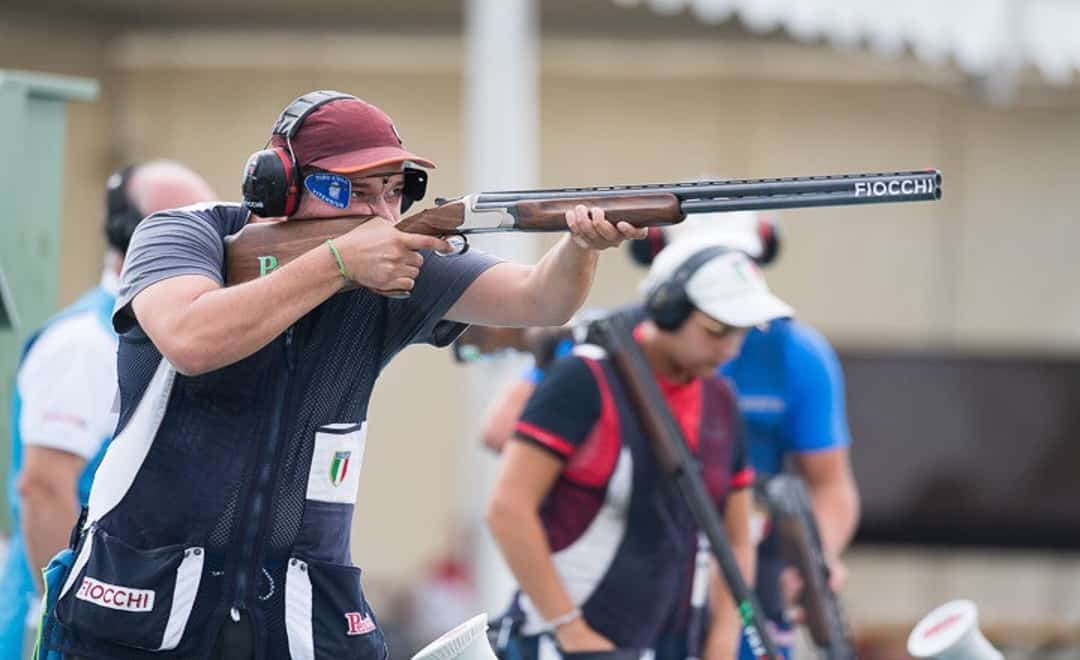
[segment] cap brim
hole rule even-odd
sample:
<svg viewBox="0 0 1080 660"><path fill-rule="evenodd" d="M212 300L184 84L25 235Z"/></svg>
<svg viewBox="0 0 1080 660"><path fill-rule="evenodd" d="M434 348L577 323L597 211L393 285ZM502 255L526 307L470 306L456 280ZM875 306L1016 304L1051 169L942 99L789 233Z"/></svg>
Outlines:
<svg viewBox="0 0 1080 660"><path fill-rule="evenodd" d="M408 161L429 169L436 169L436 163L418 156L404 149L397 147L386 146L365 149L333 155L310 162L307 165L338 174L349 174L378 167L384 165Z"/></svg>
<svg viewBox="0 0 1080 660"><path fill-rule="evenodd" d="M751 327L763 324L774 320L793 316L794 310L787 304L767 291L758 291L744 296L720 298L709 300L696 301L695 306L705 314L728 325L739 327Z"/></svg>

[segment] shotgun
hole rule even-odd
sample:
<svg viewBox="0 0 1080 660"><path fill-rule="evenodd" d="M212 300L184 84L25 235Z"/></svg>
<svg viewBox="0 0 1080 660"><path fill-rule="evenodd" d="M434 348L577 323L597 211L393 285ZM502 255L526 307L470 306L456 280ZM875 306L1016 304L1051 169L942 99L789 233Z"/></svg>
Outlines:
<svg viewBox="0 0 1080 660"><path fill-rule="evenodd" d="M669 477L685 500L718 563L730 591L753 655L759 660L781 660L776 647L764 626L762 610L754 592L747 583L736 561L719 515L708 493L702 475L688 449L682 431L669 408L643 352L632 336L633 322L626 313L618 313L593 322L590 327L590 338L605 349L664 474Z"/></svg>
<svg viewBox="0 0 1080 660"><path fill-rule="evenodd" d="M795 476L782 474L771 477L764 483L763 490L784 557L799 573L804 585L799 601L806 614L806 625L815 644L825 660L856 660L855 646L839 599L829 586L829 571L808 493L802 480Z"/></svg>
<svg viewBox="0 0 1080 660"><path fill-rule="evenodd" d="M436 199L436 206L401 219L396 226L402 231L459 239L468 250L468 235L510 231L543 232L567 230L565 213L578 205L601 208L615 220L627 222L637 227L665 226L683 221L687 214L717 212L817 207L940 200L942 173L932 170L781 178L730 180L481 193L448 200ZM226 284L231 285L261 277L330 239L343 235L371 217L367 216L314 220L251 223L226 239Z"/></svg>

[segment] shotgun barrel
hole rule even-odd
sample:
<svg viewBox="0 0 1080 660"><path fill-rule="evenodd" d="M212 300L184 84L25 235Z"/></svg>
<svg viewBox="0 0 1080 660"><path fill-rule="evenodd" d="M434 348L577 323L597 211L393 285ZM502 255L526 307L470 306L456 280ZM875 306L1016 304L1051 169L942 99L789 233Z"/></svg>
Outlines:
<svg viewBox="0 0 1080 660"><path fill-rule="evenodd" d="M682 202L693 200L724 200L778 196L823 195L847 195L854 198L866 198L881 202L890 201L914 201L939 199L941 195L942 175L938 169L910 171L772 178L706 181L511 191L478 194L474 207L478 210L504 207L515 202L553 199L619 197L636 194L673 194ZM684 207L685 212L709 212L697 206Z"/></svg>

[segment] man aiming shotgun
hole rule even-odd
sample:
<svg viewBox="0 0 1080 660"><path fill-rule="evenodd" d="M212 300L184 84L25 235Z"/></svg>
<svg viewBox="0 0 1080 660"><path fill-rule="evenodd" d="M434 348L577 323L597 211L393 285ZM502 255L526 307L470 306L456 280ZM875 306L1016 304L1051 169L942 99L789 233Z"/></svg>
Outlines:
<svg viewBox="0 0 1080 660"><path fill-rule="evenodd" d="M244 204L208 203L155 214L139 225L128 252L112 322L119 335L118 372L121 406L115 437L100 467L72 549L54 559L48 587L49 612L41 650L63 651L65 658L208 658L226 660L383 660L389 653L351 557L350 534L371 392L378 374L398 352L414 342L446 346L471 321L500 325L562 324L584 300L597 264L597 251L644 235L644 230L608 221L602 208L574 204L560 216L570 233L533 266L506 263L477 251L457 255L443 239L404 232L395 225L406 207L423 196L425 177L417 167L435 164L406 150L389 115L356 97L335 92L313 92L289 104L274 126L269 147L252 155L245 171ZM225 262L226 236L260 223L253 213L285 226L316 226L346 219L354 228L301 249L263 277L229 287L223 284L235 274Z"/></svg>
<svg viewBox="0 0 1080 660"><path fill-rule="evenodd" d="M120 336L118 366L121 406L114 441L103 461L70 553L57 558L47 600L55 603L44 632L45 646L76 658L384 658L388 652L350 556L349 533L372 388L381 368L411 343L447 344L469 321L500 325L548 325L564 322L581 304L596 269L596 251L645 234L626 221L644 206L644 222L674 222L703 201L652 190L632 208L603 194L514 202L499 199L454 201L400 220L404 209L423 196L428 161L406 150L388 115L349 94L317 92L298 99L279 116L267 148L253 155L245 169L244 204L208 204L156 214L141 224L131 244L112 321ZM508 264L476 251L458 255L441 236L500 228L570 230L534 267ZM774 183L799 189L797 203L876 202L890 198L854 194L849 181L801 181ZM258 234L286 239L285 243L263 242L244 260L243 249ZM886 180L936 180L934 172L888 175Z"/></svg>

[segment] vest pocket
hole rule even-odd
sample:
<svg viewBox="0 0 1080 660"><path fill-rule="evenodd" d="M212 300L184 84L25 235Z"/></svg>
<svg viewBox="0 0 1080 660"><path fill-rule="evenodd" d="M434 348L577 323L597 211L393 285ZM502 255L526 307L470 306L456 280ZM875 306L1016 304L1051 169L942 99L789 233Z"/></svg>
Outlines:
<svg viewBox="0 0 1080 660"><path fill-rule="evenodd" d="M306 496L308 500L353 505L356 500L360 473L366 441L366 423L338 423L321 426L316 432L309 474Z"/></svg>
<svg viewBox="0 0 1080 660"><path fill-rule="evenodd" d="M334 565L350 565L349 540L352 518L365 446L366 423L336 423L320 426L315 435L307 482L306 497L299 531L293 546L293 553L297 556Z"/></svg>
<svg viewBox="0 0 1080 660"><path fill-rule="evenodd" d="M344 658L359 660L382 660L388 657L385 641L362 591L359 568L315 561L307 561L292 557L288 564L285 583L285 624L291 660L326 660Z"/></svg>
<svg viewBox="0 0 1080 660"><path fill-rule="evenodd" d="M111 643L152 651L175 650L183 637L202 578L205 556L204 548L177 545L149 550L139 550L95 527L84 538L70 575L59 596L56 613L60 621L80 635Z"/></svg>

